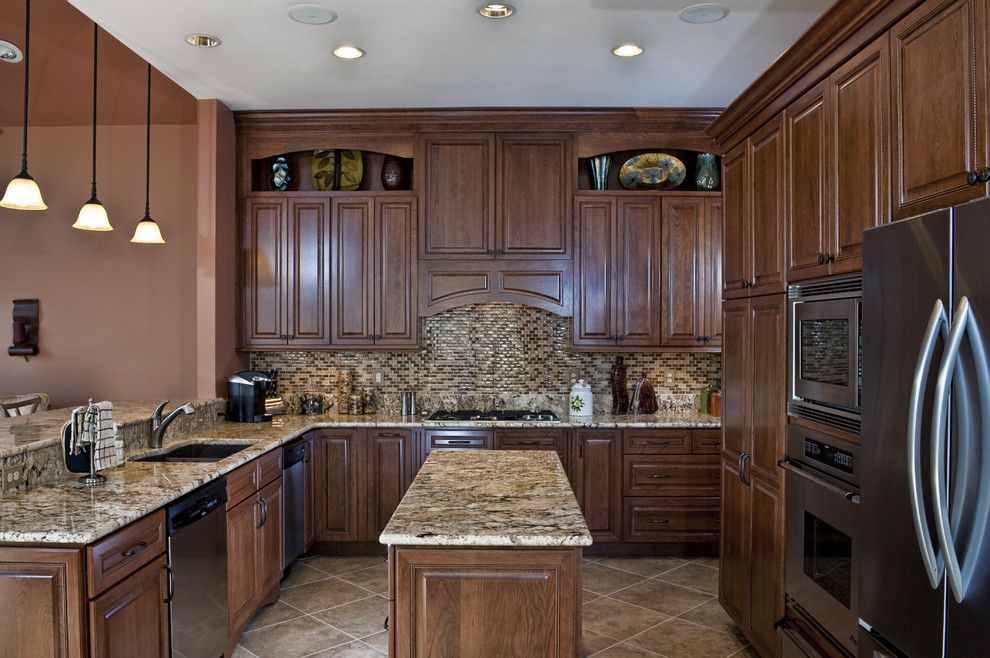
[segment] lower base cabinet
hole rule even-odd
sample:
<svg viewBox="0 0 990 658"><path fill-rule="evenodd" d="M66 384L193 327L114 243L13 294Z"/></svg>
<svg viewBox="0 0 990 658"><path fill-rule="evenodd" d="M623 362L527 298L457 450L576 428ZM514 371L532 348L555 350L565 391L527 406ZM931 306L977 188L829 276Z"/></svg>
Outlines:
<svg viewBox="0 0 990 658"><path fill-rule="evenodd" d="M573 469L575 478L572 482L579 505L595 542L618 542L621 538L622 444L621 432L613 430L579 430L575 432L576 455Z"/></svg>
<svg viewBox="0 0 990 658"><path fill-rule="evenodd" d="M169 578L166 563L166 556L162 555L158 559L127 578L89 604L90 654L93 658L144 656L170 656L169 595Z"/></svg>

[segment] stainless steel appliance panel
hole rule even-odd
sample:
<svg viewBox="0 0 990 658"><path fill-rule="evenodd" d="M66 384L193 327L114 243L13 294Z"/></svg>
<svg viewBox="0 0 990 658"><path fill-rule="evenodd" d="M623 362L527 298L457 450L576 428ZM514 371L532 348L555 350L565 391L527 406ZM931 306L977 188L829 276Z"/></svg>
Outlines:
<svg viewBox="0 0 990 658"><path fill-rule="evenodd" d="M941 656L943 591L929 582L915 525L910 482L914 481L908 458L908 412L923 340L936 304L950 305L951 222L949 210L864 232L864 275L863 330L864 336L862 482L861 486L862 560L860 571L860 617L892 645L910 656ZM937 365L941 359L942 341L934 338L928 367L921 373L928 376L917 399L925 401L920 408L920 436L916 480L922 486L918 509L928 541L938 546L932 522L932 499L929 485L931 402Z"/></svg>
<svg viewBox="0 0 990 658"><path fill-rule="evenodd" d="M304 472L307 453L307 442L300 440L283 447L283 569L287 568L291 563L305 551L305 477Z"/></svg>

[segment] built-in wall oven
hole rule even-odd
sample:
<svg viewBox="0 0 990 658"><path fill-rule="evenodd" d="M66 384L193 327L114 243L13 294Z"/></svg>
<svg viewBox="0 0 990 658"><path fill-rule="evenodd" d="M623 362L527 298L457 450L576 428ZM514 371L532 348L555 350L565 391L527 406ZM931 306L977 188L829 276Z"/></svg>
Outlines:
<svg viewBox="0 0 990 658"><path fill-rule="evenodd" d="M788 411L790 415L801 417L858 434L860 427L862 350L861 337L862 280L859 275L798 283L789 286L789 390Z"/></svg>
<svg viewBox="0 0 990 658"><path fill-rule="evenodd" d="M859 552L860 542L859 519L859 445L791 423L788 427L786 458L779 463L786 470L785 499L785 590L793 604L855 656L857 649Z"/></svg>

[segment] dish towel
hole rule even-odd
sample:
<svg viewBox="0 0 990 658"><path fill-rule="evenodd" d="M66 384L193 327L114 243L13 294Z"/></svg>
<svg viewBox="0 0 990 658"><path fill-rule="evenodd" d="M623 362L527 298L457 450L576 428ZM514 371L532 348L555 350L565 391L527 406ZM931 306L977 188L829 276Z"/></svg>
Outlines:
<svg viewBox="0 0 990 658"><path fill-rule="evenodd" d="M90 446L91 457L94 471L110 468L123 463L123 441L119 438L118 425L113 422L113 405L108 400L90 405L85 409L81 407L73 411L72 442L73 454L79 454L84 446Z"/></svg>

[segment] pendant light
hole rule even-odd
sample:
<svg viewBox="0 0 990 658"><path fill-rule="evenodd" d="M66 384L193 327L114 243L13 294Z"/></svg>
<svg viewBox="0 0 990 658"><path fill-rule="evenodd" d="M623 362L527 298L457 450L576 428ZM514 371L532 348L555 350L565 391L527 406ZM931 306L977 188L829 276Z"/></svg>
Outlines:
<svg viewBox="0 0 990 658"><path fill-rule="evenodd" d="M146 128L146 200L144 217L138 222L131 243L152 244L161 244L165 243L158 225L150 215L150 144L151 122L151 86L152 68L149 62L147 66L147 105Z"/></svg>
<svg viewBox="0 0 990 658"><path fill-rule="evenodd" d="M92 231L112 231L113 229L109 221L107 211L97 197L97 186L96 182L97 168L96 150L97 144L97 84L98 62L98 38L99 30L98 25L94 23L93 74L93 123L92 130L93 140L92 163L92 192L91 197L81 209L76 221L72 226L78 229Z"/></svg>
<svg viewBox="0 0 990 658"><path fill-rule="evenodd" d="M24 63L24 118L22 160L20 173L11 180L0 203L0 207L18 210L39 211L48 209L41 195L40 188L27 171L27 149L28 127L30 39L30 0L26 0Z"/></svg>

